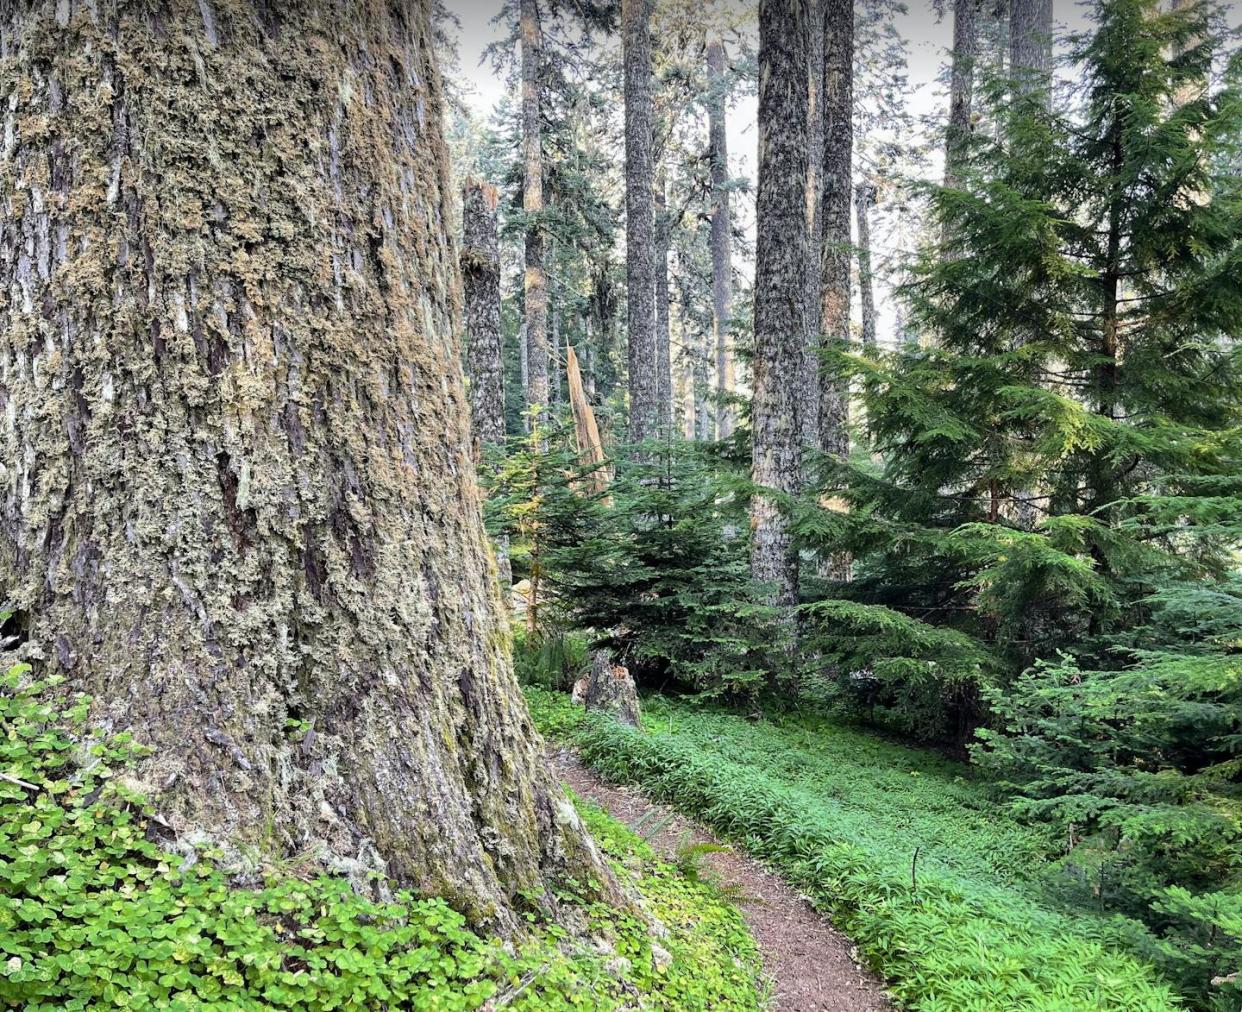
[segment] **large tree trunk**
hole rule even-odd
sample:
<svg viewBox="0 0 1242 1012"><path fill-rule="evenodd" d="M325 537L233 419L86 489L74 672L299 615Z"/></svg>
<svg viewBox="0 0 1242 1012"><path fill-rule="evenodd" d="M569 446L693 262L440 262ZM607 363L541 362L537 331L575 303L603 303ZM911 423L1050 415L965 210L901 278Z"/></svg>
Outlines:
<svg viewBox="0 0 1242 1012"><path fill-rule="evenodd" d="M945 186L956 187L960 169L969 147L972 125L974 66L977 44L977 26L978 0L953 0L953 37L949 119L946 139Z"/></svg>
<svg viewBox="0 0 1242 1012"><path fill-rule="evenodd" d="M1010 22L1009 26L1010 72L1019 95L1040 93L1046 101L1049 97L1048 88L1052 62L1053 0L1009 0Z"/></svg>
<svg viewBox="0 0 1242 1012"><path fill-rule="evenodd" d="M711 216L712 295L712 340L715 356L715 382L717 395L721 399L716 412L716 436L720 439L728 438L734 427L733 409L724 402L724 396L733 392L735 384L732 350L729 332L732 281L730 199L727 187L728 177L725 88L725 54L722 42L715 40L708 45L706 57L710 92L709 111L709 153L713 200Z"/></svg>
<svg viewBox="0 0 1242 1012"><path fill-rule="evenodd" d="M477 463L482 464L487 448L504 449L505 439L501 314L500 259L497 219L497 192L494 186L472 178L463 185L463 240L461 254L471 415ZM507 603L512 581L508 536L502 534L495 541L499 585Z"/></svg>
<svg viewBox="0 0 1242 1012"><path fill-rule="evenodd" d="M658 389L656 351L656 247L653 186L653 118L650 19L651 0L622 0L625 121L627 296L629 390L629 439L635 443L656 436L658 427Z"/></svg>
<svg viewBox="0 0 1242 1012"><path fill-rule="evenodd" d="M862 341L864 348L870 350L875 347L877 330L871 258L870 209L876 203L876 186L869 181L862 181L855 187L855 205L857 236L857 258L859 278L862 324Z"/></svg>
<svg viewBox="0 0 1242 1012"><path fill-rule="evenodd" d="M10 133L0 178L0 461L0 587L29 623L29 651L95 699L95 717L154 746L136 773L178 836L314 857L322 866L358 876L377 868L423 892L443 895L476 922L514 929L525 890L543 894L567 861L580 880L603 873L547 769L510 667L507 633L482 531L459 352L457 269L445 229L450 216L440 79L433 64L429 4L184 2L160 8L46 1L0 5L0 91ZM285 732L288 720L309 721L312 730L296 745Z"/></svg>
<svg viewBox="0 0 1242 1012"><path fill-rule="evenodd" d="M852 0L824 0L824 74L822 91L825 115L819 201L822 226L819 291L822 339L830 346L849 343L851 244L850 226L852 191L854 10ZM835 369L826 366L820 370L820 449L840 459L848 455L848 388Z"/></svg>
<svg viewBox="0 0 1242 1012"><path fill-rule="evenodd" d="M754 332L753 449L752 477L756 484L784 493L796 493L801 483L801 431L799 423L799 385L793 380L804 366L807 233L805 188L807 175L807 0L761 0L759 11L759 144ZM751 503L752 575L772 588L773 603L788 606L797 602L798 561L780 504L769 494L757 494Z"/></svg>
<svg viewBox="0 0 1242 1012"><path fill-rule="evenodd" d="M524 241L525 270L524 275L524 346L526 357L526 407L546 409L549 403L549 356L547 326L548 300L545 264L545 234L540 220L543 210L543 163L541 129L541 82L542 36L537 0L520 0L520 23L522 85L521 102L524 177L523 188L523 212L527 219ZM540 411L539 418L546 417L546 411Z"/></svg>
<svg viewBox="0 0 1242 1012"><path fill-rule="evenodd" d="M823 214L820 199L821 174L823 170L825 114L823 95L825 48L824 22L827 0L810 0L808 7L809 21L808 56L808 163L806 195L808 239L806 308L808 341L799 378L802 402L800 407L803 448L818 448L820 419L820 378L821 314L820 283L823 236Z"/></svg>

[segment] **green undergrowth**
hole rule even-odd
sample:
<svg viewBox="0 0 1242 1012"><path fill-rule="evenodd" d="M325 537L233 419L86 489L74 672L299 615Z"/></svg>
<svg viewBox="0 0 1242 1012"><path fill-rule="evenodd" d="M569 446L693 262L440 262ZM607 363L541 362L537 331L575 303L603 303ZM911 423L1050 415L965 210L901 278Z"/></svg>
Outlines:
<svg viewBox="0 0 1242 1012"><path fill-rule="evenodd" d="M955 763L813 717L785 716L760 722L655 697L646 701L643 733L574 708L564 696L527 688L532 714L544 734L572 743L591 767L613 781L633 784L705 823L775 866L856 942L867 961L890 981L891 990L905 1006L931 1012L1072 1012L1079 1009L1148 1012L1183 1007L1153 969L1130 952L1142 949L1143 928L1131 921L1063 908L1053 900L1044 879L1055 860L1059 842L1017 822Z"/></svg>
<svg viewBox="0 0 1242 1012"><path fill-rule="evenodd" d="M475 1009L485 1006L532 1010L587 1008L757 1009L758 956L740 915L720 893L660 861L628 831L598 810L583 805L583 817L623 879L643 897L648 912L668 930L655 940L647 922L582 898L592 890L565 883L557 924L530 912L530 930L518 948L478 935L442 900L399 893L394 902L372 902L337 877L299 878L296 861L265 866L259 886L246 888L230 878L207 848L173 850L159 843L159 824L151 804L127 786L125 771L146 750L124 735L92 739L87 724L88 701L31 679L29 669L18 665L0 678L0 1006L33 1010L104 1008L161 1009Z"/></svg>

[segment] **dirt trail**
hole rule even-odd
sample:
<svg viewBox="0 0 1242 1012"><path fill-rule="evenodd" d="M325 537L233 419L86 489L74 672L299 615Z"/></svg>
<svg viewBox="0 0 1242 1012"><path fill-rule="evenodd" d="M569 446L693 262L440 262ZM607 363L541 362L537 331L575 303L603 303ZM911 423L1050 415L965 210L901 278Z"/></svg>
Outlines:
<svg viewBox="0 0 1242 1012"><path fill-rule="evenodd" d="M722 882L736 885L743 897L737 901L761 951L775 1009L787 1012L885 1012L892 1008L880 982L855 962L850 941L831 928L790 885L755 861L734 851L705 855L704 862ZM570 751L558 750L550 755L560 779L579 796L600 805L630 827L642 819L644 835L659 825L660 831L648 841L663 856L672 856L688 836L698 842L714 839L704 828L650 801L634 790L605 784Z"/></svg>

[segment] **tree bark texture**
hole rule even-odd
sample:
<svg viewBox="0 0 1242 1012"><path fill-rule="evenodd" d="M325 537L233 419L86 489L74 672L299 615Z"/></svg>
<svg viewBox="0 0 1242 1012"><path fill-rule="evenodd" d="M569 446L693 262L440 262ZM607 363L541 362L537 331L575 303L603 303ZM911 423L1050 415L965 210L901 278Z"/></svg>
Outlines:
<svg viewBox="0 0 1242 1012"><path fill-rule="evenodd" d="M825 114L823 97L825 48L824 24L826 0L809 0L808 72L808 141L807 206L808 243L806 312L808 340L803 368L800 373L802 438L804 447L817 448L819 443L820 359L818 352L822 342L821 323L820 279L823 236L823 215L820 200L820 181L823 167Z"/></svg>
<svg viewBox="0 0 1242 1012"><path fill-rule="evenodd" d="M0 432L0 586L30 624L29 652L95 698L95 718L154 746L136 773L185 847L200 839L305 857L361 880L375 868L424 893L444 895L476 923L515 929L520 890L544 893L560 869L606 877L547 768L510 667L508 637L482 528L459 351L458 265L447 231L451 201L428 3L181 0L150 6L46 1L0 5ZM288 720L308 721L311 731L297 744L285 732Z"/></svg>
<svg viewBox="0 0 1242 1012"><path fill-rule="evenodd" d="M463 240L461 253L470 401L474 437L480 446L503 446L505 441L503 374L501 356L501 306L499 242L497 222L497 192L494 186L472 178L463 185Z"/></svg>
<svg viewBox="0 0 1242 1012"><path fill-rule="evenodd" d="M946 138L945 185L952 188L958 184L959 172L968 148L973 127L972 122L974 67L977 45L977 26L978 0L953 0L953 44L951 73L949 118Z"/></svg>
<svg viewBox="0 0 1242 1012"><path fill-rule="evenodd" d="M541 90L542 32L537 0L520 0L521 67L522 79L521 104L523 155L523 212L527 220L524 239L524 337L527 384L526 403L528 410L536 406L546 410L549 402L548 296L545 263L546 240L541 219L543 211L543 161L541 127ZM546 411L542 409L538 417L546 418Z"/></svg>
<svg viewBox="0 0 1242 1012"><path fill-rule="evenodd" d="M799 423L799 385L795 379L804 365L804 352L807 341L806 314L807 43L808 23L806 0L761 0L759 11L760 44L759 53L757 232L754 326L753 454L752 477L755 483L782 493L796 494L801 484L801 431ZM780 606L797 603L798 561L780 504L770 495L760 493L751 500L752 576L773 588L772 600Z"/></svg>
<svg viewBox="0 0 1242 1012"><path fill-rule="evenodd" d="M823 80L824 126L819 199L822 228L820 259L820 326L825 346L842 346L849 342L851 246L850 226L852 194L854 10L852 0L824 0L824 76ZM848 388L836 369L825 365L820 368L819 445L822 450L841 459L848 455Z"/></svg>
<svg viewBox="0 0 1242 1012"><path fill-rule="evenodd" d="M500 254L497 218L497 192L494 186L472 178L463 185L463 240L461 254L470 404L476 463L482 465L487 447L503 449L505 444L504 393L502 356ZM507 601L512 581L508 536L502 534L494 541L500 589Z"/></svg>
<svg viewBox="0 0 1242 1012"><path fill-rule="evenodd" d="M669 257L672 223L667 212L666 185L662 172L655 188L656 216L656 260L655 291L657 420L660 434L668 434L672 432L674 414L673 409L669 277Z"/></svg>
<svg viewBox="0 0 1242 1012"><path fill-rule="evenodd" d="M650 28L651 0L622 0L622 32L624 73L628 351L629 381L629 439L636 443L656 436L658 429L658 389L656 351L656 246L654 204L652 66Z"/></svg>
<svg viewBox="0 0 1242 1012"><path fill-rule="evenodd" d="M725 83L726 64L723 44L717 40L709 43L706 56L710 91L709 120L709 153L713 200L711 214L712 298L712 341L715 357L715 387L720 401L716 413L716 437L725 440L731 435L735 422L733 409L724 402L724 396L733 392L735 385L734 367L730 334L732 265L731 260L731 229L726 122Z"/></svg>
<svg viewBox="0 0 1242 1012"><path fill-rule="evenodd" d="M855 205L857 240L857 253L862 323L862 343L865 349L875 349L877 331L871 258L870 219L870 210L876 203L876 186L868 181L862 181L855 187Z"/></svg>
<svg viewBox="0 0 1242 1012"><path fill-rule="evenodd" d="M1048 96L1047 90L1052 69L1053 0L1009 0L1010 23L1009 28L1009 44L1010 50L1009 71L1018 95L1026 95L1042 92L1046 100Z"/></svg>

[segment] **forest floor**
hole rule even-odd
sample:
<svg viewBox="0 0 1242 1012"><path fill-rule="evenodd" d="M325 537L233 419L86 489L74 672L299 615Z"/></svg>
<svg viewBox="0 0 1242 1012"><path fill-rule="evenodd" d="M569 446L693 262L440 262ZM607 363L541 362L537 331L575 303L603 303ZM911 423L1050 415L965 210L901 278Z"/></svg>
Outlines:
<svg viewBox="0 0 1242 1012"><path fill-rule="evenodd" d="M700 858L712 881L726 891L742 912L762 955L773 1008L785 1012L875 1012L892 1008L881 983L857 963L852 943L828 924L793 887L756 861L730 848L705 854ZM663 857L676 862L687 843L716 843L709 831L661 805L655 804L633 789L605 784L568 749L555 750L551 757L560 780L579 797L597 804L645 838L651 847Z"/></svg>
<svg viewBox="0 0 1242 1012"><path fill-rule="evenodd" d="M1029 1009L1033 1012L1168 1012L1184 1006L1144 957L1154 943L1135 922L1099 912L1088 891L1091 883L1067 875L1061 864L1065 841L1043 825L1021 821L969 767L808 711L774 713L762 721L693 701L645 696L640 733L582 711L563 693L526 686L531 715L543 735L572 749L592 775L567 767L562 777L586 798L597 797L597 781L628 786L602 796L621 822L658 823L662 816L643 817L652 797L736 846L738 867L775 870L785 885L771 925L765 923L766 903L751 907L752 933L767 957L781 1008L813 1010L886 1007L859 1003L883 993L855 967L855 960L882 973L890 994L905 1007L933 1009ZM737 874L742 891L762 897L761 885L775 879ZM853 941L854 948L816 919L805 898ZM675 848L680 830L672 823L670 842Z"/></svg>

